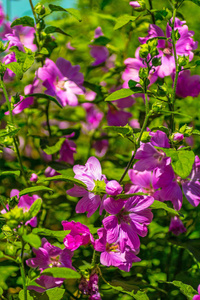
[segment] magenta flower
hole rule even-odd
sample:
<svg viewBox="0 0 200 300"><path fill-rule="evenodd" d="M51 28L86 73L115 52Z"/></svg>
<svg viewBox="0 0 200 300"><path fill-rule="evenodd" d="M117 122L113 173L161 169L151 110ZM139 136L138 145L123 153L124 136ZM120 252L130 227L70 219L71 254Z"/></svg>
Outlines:
<svg viewBox="0 0 200 300"><path fill-rule="evenodd" d="M99 234L99 239L96 240L94 246L95 250L101 252L100 259L101 264L107 266L113 266L117 267L121 270L123 270L127 272L129 272L133 262L137 262L141 260L135 255L139 252L133 250L133 249L127 245L124 248L122 252L119 241L112 243L108 243L107 240L107 233L105 229L101 228L97 230L98 236Z"/></svg>
<svg viewBox="0 0 200 300"><path fill-rule="evenodd" d="M124 63L126 66L126 68L122 75L122 79L126 82L123 83L123 88L129 88L128 84L129 80L133 80L137 82L141 81L140 80L139 76L139 72L140 68L142 68L147 67L146 63L141 59L137 53L138 52L136 49L136 52L137 58L127 58L124 62ZM150 80L150 85L154 83L157 80L158 76L156 72L152 69L150 72L148 79Z"/></svg>
<svg viewBox="0 0 200 300"><path fill-rule="evenodd" d="M57 247L50 244L46 239L47 238L42 238L42 246L38 249L33 248L33 251L36 256L36 257L26 260L26 263L29 267L34 268L39 268L40 272L47 268L52 267L63 267L70 268L74 270L75 270L73 266L72 265L72 260L73 252L65 248L63 250ZM61 286L64 280L63 278L55 278L44 275L41 275L35 282L46 289L52 288L57 286ZM43 290L44 289L33 286L29 286L29 289L33 289L39 292L43 292Z"/></svg>
<svg viewBox="0 0 200 300"><path fill-rule="evenodd" d="M96 66L101 64L105 62L109 55L109 52L107 48L103 46L97 45L89 45L90 49L91 47L90 54L95 60L92 64L92 66ZM101 27L97 27L95 31L95 33L94 38L97 39L99 37L104 35L101 29Z"/></svg>
<svg viewBox="0 0 200 300"><path fill-rule="evenodd" d="M110 180L112 181L107 182L106 187L106 192L108 195L115 196L121 193L123 189L121 185L115 180Z"/></svg>
<svg viewBox="0 0 200 300"><path fill-rule="evenodd" d="M109 126L125 126L128 122L129 118L133 117L131 116L133 115L129 112L123 111L124 110L119 110L116 108L112 106L109 106L109 109L106 117Z"/></svg>
<svg viewBox="0 0 200 300"><path fill-rule="evenodd" d="M152 221L153 215L148 207L154 202L154 198L149 196L134 196L125 201L120 199L116 201L114 198L107 198L104 202L104 207L107 212L111 214L111 215L105 218L102 222L107 232L107 242L110 244L114 243L119 240L120 248L123 252L127 244L131 249L137 250L140 245L140 241L138 235L145 237L147 233L147 225ZM138 187L131 187L128 193L135 193L141 191Z"/></svg>
<svg viewBox="0 0 200 300"><path fill-rule="evenodd" d="M95 104L92 103L92 102L96 97L97 94L95 92L91 91L90 92L86 92L85 97L86 100L91 101L91 103L84 103L81 105L85 108L86 112L86 125L84 122L84 128L85 128L89 131L98 127L104 115L98 108Z"/></svg>
<svg viewBox="0 0 200 300"><path fill-rule="evenodd" d="M63 143L60 150L60 157L58 161L65 161L65 162L70 164L73 165L74 163L74 158L73 156L75 152L76 154L76 145L73 141L66 139Z"/></svg>
<svg viewBox="0 0 200 300"><path fill-rule="evenodd" d="M174 142L175 141L179 141L179 142L183 140L184 139L184 135L180 133L175 133L173 137Z"/></svg>
<svg viewBox="0 0 200 300"><path fill-rule="evenodd" d="M31 182L36 182L38 179L38 177L36 173L32 173L30 179Z"/></svg>
<svg viewBox="0 0 200 300"><path fill-rule="evenodd" d="M171 218L170 226L169 227L169 231L170 231L175 235L177 236L187 231L182 222L177 216L175 216Z"/></svg>
<svg viewBox="0 0 200 300"><path fill-rule="evenodd" d="M39 68L37 72L38 78L42 80L44 86L48 89L44 92L47 94L56 97L59 103L63 106L69 105L74 106L78 105L78 100L77 95L84 94L84 89L82 85L84 80L82 72L79 74L80 66L76 65L77 66L72 66L70 62L61 57L57 59L56 64L50 59L46 59L45 65L41 68Z"/></svg>
<svg viewBox="0 0 200 300"><path fill-rule="evenodd" d="M200 285L198 287L198 293L199 295L195 295L192 300L200 300Z"/></svg>
<svg viewBox="0 0 200 300"><path fill-rule="evenodd" d="M78 248L83 245L86 245L90 243L94 243L94 240L92 235L88 227L78 222L72 221L70 222L66 221L62 221L63 229L66 230L71 230L69 234L67 234L63 241L66 248L72 251L76 250Z"/></svg>
<svg viewBox="0 0 200 300"><path fill-rule="evenodd" d="M185 98L189 96L195 97L199 97L198 96L200 92L200 76L198 75L192 75L191 77L191 71L189 70L184 70L179 73L176 91L177 96L182 97L180 98ZM173 76L174 78L174 75Z"/></svg>
<svg viewBox="0 0 200 300"><path fill-rule="evenodd" d="M193 37L194 33L193 31L189 31L185 21L180 21L177 17L175 20L175 30L178 30L180 37L176 44L176 51L177 55L184 56L182 55L189 56L190 61L192 60L194 55L192 51L193 50L197 49L197 45L198 43L193 41ZM157 56L161 58L161 66L157 66L157 72L158 76L162 78L172 75L175 69L175 61L173 55L173 50L172 43L168 41L162 40L158 40L158 47L159 55ZM149 27L148 36L143 38L139 38L139 40L143 45L148 39L158 37L165 37L164 33L161 28L156 25L152 24ZM166 37L169 38L171 37L171 28L169 24L167 24L166 33Z"/></svg>
<svg viewBox="0 0 200 300"><path fill-rule="evenodd" d="M107 151L108 150L108 146L109 146L108 140L104 139L100 139L102 140L97 140L93 142L92 146L95 150L95 152L96 156L103 157Z"/></svg>
<svg viewBox="0 0 200 300"><path fill-rule="evenodd" d="M18 47L19 50L23 52L25 52L23 44L20 40L19 36L16 31L17 30L12 30L12 32L10 33L5 34L5 39L10 42L9 43L8 49L9 49L14 46Z"/></svg>
<svg viewBox="0 0 200 300"><path fill-rule="evenodd" d="M97 158L93 157L90 157L85 165L85 166L80 165L76 165L72 168L75 174L74 178L78 179L87 185L87 190L81 187L75 185L73 188L67 191L68 194L75 197L83 197L78 203L76 207L76 212L81 213L88 212L87 216L90 217L98 208L100 205L100 214L102 213L103 207L103 201L106 196L102 196L105 194L106 179L105 175L102 175L101 165Z"/></svg>
<svg viewBox="0 0 200 300"><path fill-rule="evenodd" d="M13 52L11 53L10 53L5 56L4 55L3 62L4 64L5 62L5 66L6 65L12 62L16 62L15 53ZM4 75L4 80L7 81L11 80L15 75L15 73L8 68L5 72Z"/></svg>

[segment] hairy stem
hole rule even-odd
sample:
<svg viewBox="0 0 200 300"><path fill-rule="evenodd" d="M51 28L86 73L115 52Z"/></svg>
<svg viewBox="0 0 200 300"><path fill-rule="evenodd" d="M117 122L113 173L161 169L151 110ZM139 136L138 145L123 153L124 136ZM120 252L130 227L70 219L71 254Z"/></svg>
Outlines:
<svg viewBox="0 0 200 300"><path fill-rule="evenodd" d="M176 42L174 26L175 24L176 12L177 12L176 8L174 8L173 15L172 23L171 28L172 26L172 31L171 35L172 39L173 51L175 63L175 74L173 90L171 102L170 106L170 110L173 112L174 112L174 108L176 97L176 91L178 79L179 72L178 65L178 61L176 51ZM171 114L171 131L173 132L175 128L174 121L174 114Z"/></svg>
<svg viewBox="0 0 200 300"><path fill-rule="evenodd" d="M146 110L145 118L142 128L140 132L140 134L137 140L137 144L136 144L134 149L133 154L130 161L129 162L122 176L119 181L120 185L121 184L128 171L132 164L134 160L135 156L136 153L138 148L140 147L140 143L142 136L143 133L146 128L150 114L149 113L149 104L146 91L146 85L145 87L145 112Z"/></svg>
<svg viewBox="0 0 200 300"><path fill-rule="evenodd" d="M25 171L24 170L22 161L19 150L17 143L17 140L15 136L13 138L13 142L17 156L18 161L20 165L21 172L25 180L26 184L27 186L28 184ZM12 112L11 103L10 103L8 95L3 81L3 76L1 76L1 87L3 91L7 104L9 110L10 120L12 124L14 124L14 120Z"/></svg>

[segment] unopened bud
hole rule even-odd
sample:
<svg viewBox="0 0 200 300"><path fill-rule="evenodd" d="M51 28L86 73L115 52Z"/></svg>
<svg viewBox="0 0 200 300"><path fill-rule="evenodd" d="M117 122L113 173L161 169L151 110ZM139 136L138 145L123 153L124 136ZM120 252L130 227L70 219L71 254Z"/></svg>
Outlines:
<svg viewBox="0 0 200 300"><path fill-rule="evenodd" d="M45 9L44 5L43 5L40 3L38 3L35 7L34 9L35 11L38 15L41 15L45 14Z"/></svg>
<svg viewBox="0 0 200 300"><path fill-rule="evenodd" d="M146 9L146 4L144 0L140 0L136 1L132 1L128 3L134 8L134 9L138 11L142 11Z"/></svg>

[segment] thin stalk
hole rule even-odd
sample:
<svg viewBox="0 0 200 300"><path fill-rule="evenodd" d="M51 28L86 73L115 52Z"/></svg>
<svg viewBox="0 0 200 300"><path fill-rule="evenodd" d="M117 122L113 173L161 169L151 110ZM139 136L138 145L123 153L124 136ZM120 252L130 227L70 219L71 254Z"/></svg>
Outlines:
<svg viewBox="0 0 200 300"><path fill-rule="evenodd" d="M37 24L38 18L37 20L37 15L36 15L32 1L33 0L29 0L30 5L35 19L35 20Z"/></svg>
<svg viewBox="0 0 200 300"><path fill-rule="evenodd" d="M3 207L6 211L7 213L9 211L6 206L4 202L0 196L0 202Z"/></svg>
<svg viewBox="0 0 200 300"><path fill-rule="evenodd" d="M151 15L153 24L155 24L156 23L154 14L151 12ZM153 9L152 0L149 0L149 5L151 11Z"/></svg>
<svg viewBox="0 0 200 300"><path fill-rule="evenodd" d="M24 262L24 242L22 238L21 239L22 248L21 255L21 264L20 269L22 278L23 286L24 296L24 300L27 300L27 294L26 279L25 269Z"/></svg>
<svg viewBox="0 0 200 300"><path fill-rule="evenodd" d="M8 107L9 111L10 119L11 123L14 124L14 120L12 112L11 103L10 103L8 95L4 84L2 76L1 77L1 87L3 91ZM22 161L19 150L16 139L16 137L13 137L13 141L17 156L19 164L20 164L20 168L26 183L26 185L28 185L25 172L23 166Z"/></svg>
<svg viewBox="0 0 200 300"><path fill-rule="evenodd" d="M140 132L140 134L138 138L137 143L135 146L135 148L132 156L131 159L128 164L122 176L119 181L120 185L121 184L128 171L132 164L134 160L135 156L136 153L138 148L140 147L140 143L142 136L143 133L147 125L150 114L149 113L149 103L147 98L146 87L145 88L145 112L146 110L145 118L142 128Z"/></svg>
<svg viewBox="0 0 200 300"><path fill-rule="evenodd" d="M176 43L174 27L176 15L177 10L175 7L173 13L172 28L172 32L171 36L172 38L173 52L175 63L175 76L173 90L172 95L172 99L170 107L171 112L172 111L174 111L174 106L176 98L176 91L178 79L179 72L178 65L178 61L176 51ZM174 116L172 113L171 118L171 127L172 133L174 130Z"/></svg>
<svg viewBox="0 0 200 300"><path fill-rule="evenodd" d="M46 112L45 110L46 116L47 126L49 134L49 137L53 136L52 135L50 126L49 117L49 111L50 101L47 101L46 108Z"/></svg>

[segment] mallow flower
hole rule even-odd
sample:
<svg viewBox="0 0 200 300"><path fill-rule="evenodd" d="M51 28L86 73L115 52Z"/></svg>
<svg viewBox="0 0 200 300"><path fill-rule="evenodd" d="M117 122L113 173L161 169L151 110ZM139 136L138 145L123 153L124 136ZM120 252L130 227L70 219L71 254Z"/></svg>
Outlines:
<svg viewBox="0 0 200 300"><path fill-rule="evenodd" d="M170 226L169 227L169 231L170 231L175 235L177 236L187 231L182 222L179 218L178 216L175 216L171 218Z"/></svg>
<svg viewBox="0 0 200 300"><path fill-rule="evenodd" d="M60 57L55 63L51 60L47 58L44 66L38 69L37 74L38 78L42 80L43 84L46 88L45 93L52 96L56 97L59 103L63 106L69 105L74 106L78 105L78 100L77 95L84 94L84 90L83 83L84 79L83 74L79 72L81 66L77 65L73 66L70 62Z"/></svg>
<svg viewBox="0 0 200 300"><path fill-rule="evenodd" d="M76 165L72 168L75 174L74 178L79 180L83 182L87 186L87 190L84 188L76 185L71 189L66 192L71 196L78 197L82 197L76 206L76 212L81 213L88 212L87 216L90 217L100 206L100 214L102 213L103 207L103 202L106 197L105 186L106 188L106 177L102 173L101 165L98 159L94 157L90 157L86 162L85 166L81 165Z"/></svg>
<svg viewBox="0 0 200 300"><path fill-rule="evenodd" d="M91 47L90 54L95 60L92 64L92 66L96 66L102 64L104 62L105 62L109 55L109 51L108 50L105 46L97 45L89 45L90 49ZM101 29L101 27L97 27L95 31L94 39L95 37L95 39L99 38L99 37L104 35Z"/></svg>

